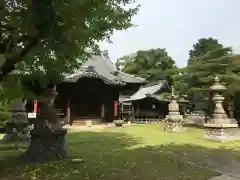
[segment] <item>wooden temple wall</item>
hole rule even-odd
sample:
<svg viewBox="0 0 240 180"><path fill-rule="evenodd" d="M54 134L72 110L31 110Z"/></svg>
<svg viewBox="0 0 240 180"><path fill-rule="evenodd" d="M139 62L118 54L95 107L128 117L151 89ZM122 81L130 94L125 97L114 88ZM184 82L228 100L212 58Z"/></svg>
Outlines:
<svg viewBox="0 0 240 180"><path fill-rule="evenodd" d="M115 101L118 101L119 91L118 87L111 85L105 84L102 80L98 79L88 78L81 78L78 82L74 83L70 83L60 84L58 87L58 91L59 95L57 97L55 102L56 108L61 110L63 113L67 122L73 124L86 125L90 120L92 124L97 124L105 122L111 122L115 119L117 115L116 116L114 105Z"/></svg>
<svg viewBox="0 0 240 180"><path fill-rule="evenodd" d="M134 112L133 116L136 121L149 120L159 120L164 119L168 112L168 102L163 102L155 100L149 98L133 102Z"/></svg>

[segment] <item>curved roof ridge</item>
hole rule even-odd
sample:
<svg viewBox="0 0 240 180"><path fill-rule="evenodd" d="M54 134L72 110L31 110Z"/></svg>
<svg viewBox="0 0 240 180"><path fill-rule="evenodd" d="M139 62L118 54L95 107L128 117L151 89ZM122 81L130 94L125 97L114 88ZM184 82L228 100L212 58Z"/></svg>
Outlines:
<svg viewBox="0 0 240 180"><path fill-rule="evenodd" d="M148 86L143 86L139 88L137 92L135 92L131 97L130 95L129 99L124 100L126 101L131 101L143 99L147 97L149 95L150 95L154 94L160 90L164 87L164 83L163 81L159 81L159 83L150 85Z"/></svg>
<svg viewBox="0 0 240 180"><path fill-rule="evenodd" d="M146 78L142 78L142 77L131 74L129 74L118 70L116 71L125 75L130 76L137 79L144 81L146 80Z"/></svg>
<svg viewBox="0 0 240 180"><path fill-rule="evenodd" d="M161 84L165 84L168 83L167 80L157 80L153 81L150 81L145 84L142 86L141 85L142 88L146 87L153 86Z"/></svg>
<svg viewBox="0 0 240 180"><path fill-rule="evenodd" d="M109 66L111 68L114 70L117 70L115 66L112 61L111 61L109 57L107 57L101 53L101 57L104 59L105 59L106 62Z"/></svg>
<svg viewBox="0 0 240 180"><path fill-rule="evenodd" d="M145 81L145 79L129 74L118 71L116 67L115 67L113 63L110 59L107 54L107 52L105 52L105 56L103 52L101 54L97 55L93 55L77 70L72 74L66 77L66 79L68 79L73 82L76 81L76 78L72 78L75 76L81 78L79 77L84 77L83 73L84 75L85 73L87 77L87 73L85 71L89 66L93 66L95 69L96 73L102 77L104 77L110 81L121 81L125 83L144 83ZM114 73L114 72L118 72L119 73Z"/></svg>

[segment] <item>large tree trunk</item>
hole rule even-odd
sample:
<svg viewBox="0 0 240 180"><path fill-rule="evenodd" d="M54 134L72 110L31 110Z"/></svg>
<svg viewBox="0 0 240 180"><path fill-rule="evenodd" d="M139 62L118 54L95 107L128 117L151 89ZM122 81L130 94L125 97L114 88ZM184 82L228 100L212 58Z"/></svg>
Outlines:
<svg viewBox="0 0 240 180"><path fill-rule="evenodd" d="M67 157L67 153L66 149L65 140L66 130L62 129L57 130L41 129L34 129L31 133L31 140L28 148L24 155L24 158L29 162L42 162L56 160L63 159Z"/></svg>
<svg viewBox="0 0 240 180"><path fill-rule="evenodd" d="M61 127L60 122L60 118L57 116L55 108L53 106L53 102L55 98L56 94L55 89L48 88L43 95L47 98L47 102L41 103L40 108L40 112L33 130L31 133L31 138L29 146L27 150L24 155L25 159L31 162L42 162L62 159L67 157L67 153L65 141L65 137L67 130Z"/></svg>

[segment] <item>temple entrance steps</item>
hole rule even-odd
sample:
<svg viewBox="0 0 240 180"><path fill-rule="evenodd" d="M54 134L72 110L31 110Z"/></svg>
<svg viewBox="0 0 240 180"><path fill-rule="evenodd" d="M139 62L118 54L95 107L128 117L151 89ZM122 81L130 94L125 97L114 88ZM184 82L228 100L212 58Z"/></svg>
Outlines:
<svg viewBox="0 0 240 180"><path fill-rule="evenodd" d="M72 125L73 126L89 126L96 125L100 125L102 121L100 120L102 119L96 118L97 119L93 118L95 119L90 118L92 119L86 119L80 118L82 119L74 119Z"/></svg>
<svg viewBox="0 0 240 180"><path fill-rule="evenodd" d="M69 126L71 125L65 125L64 127L68 129L68 132L73 132L88 131L99 130L109 128L113 128L115 127L114 123L103 123L101 124L89 126L83 125L75 125ZM122 126L126 127L127 126L135 125L135 123L131 123L131 124L126 123Z"/></svg>

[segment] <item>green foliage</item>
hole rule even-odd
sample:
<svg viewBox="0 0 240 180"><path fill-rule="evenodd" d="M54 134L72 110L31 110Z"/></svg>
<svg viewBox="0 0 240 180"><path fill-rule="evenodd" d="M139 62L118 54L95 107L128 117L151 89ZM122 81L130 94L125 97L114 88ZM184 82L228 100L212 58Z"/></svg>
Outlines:
<svg viewBox="0 0 240 180"><path fill-rule="evenodd" d="M10 103L9 99L6 98L6 91L7 93L6 89L3 88L3 85L0 89L0 127L4 126L6 119L7 121L10 116Z"/></svg>
<svg viewBox="0 0 240 180"><path fill-rule="evenodd" d="M165 79L169 80L170 84L172 83L174 78L173 77L178 73L177 68L175 64L175 62L168 54L165 49L161 49L160 48L156 49L152 49L144 51L139 51L134 55L129 56L125 56L117 60L116 66L121 65L123 66L122 71L142 77L146 78L149 80L160 80Z"/></svg>
<svg viewBox="0 0 240 180"><path fill-rule="evenodd" d="M179 91L187 93L200 92L206 88L208 88L212 85L214 76L219 75L221 79L225 85L231 85L230 78L227 78L231 73L230 67L233 62L233 59L235 59L238 57L234 55L233 56L231 47L223 47L223 45L219 43L217 39L211 38L200 38L197 43L193 45L193 49L189 53L189 60L187 66L181 70L181 76L177 76L177 82Z"/></svg>
<svg viewBox="0 0 240 180"><path fill-rule="evenodd" d="M188 76L188 80L190 87L197 89L195 88L197 88L201 89L209 87L212 85L214 76L218 75L224 85L226 85L228 89L227 93L232 94L236 91L240 90L239 81L239 73L240 69L238 64L239 64L240 55L233 55L231 49L232 48L220 48L209 52L206 54L197 58L198 62L193 63L187 67L188 71L187 70Z"/></svg>
<svg viewBox="0 0 240 180"><path fill-rule="evenodd" d="M119 0L115 1L109 0L98 0L94 1L84 0L59 1L47 0L31 0L16 0L13 4L6 0L2 0L0 6L0 54L4 54L6 61L0 68L1 78L0 80L16 67L22 72L32 75L31 77L45 80L59 81L63 75L79 67L82 61L88 57L89 53L86 52L86 48L93 49L95 53L99 50L98 46L98 42L109 38L115 30L121 30L126 29L132 26L131 17L136 14L138 10L138 5L130 9L127 5L132 4L135 0Z"/></svg>
<svg viewBox="0 0 240 180"><path fill-rule="evenodd" d="M134 54L129 54L131 55L127 55L122 57L118 59L117 60L115 64L115 65L118 70L123 70L124 72L124 68L133 62L136 55Z"/></svg>
<svg viewBox="0 0 240 180"><path fill-rule="evenodd" d="M4 127L5 126L5 122L10 118L10 114L9 111L5 110L8 108L7 103L5 105L3 102L3 105L1 101L0 104L0 127Z"/></svg>
<svg viewBox="0 0 240 180"><path fill-rule="evenodd" d="M189 90L187 78L188 78L187 72L187 68L186 67L184 68L179 68L178 71L179 72L178 75L175 76L175 88L176 92L180 95L185 95L187 94Z"/></svg>
<svg viewBox="0 0 240 180"><path fill-rule="evenodd" d="M218 40L211 37L207 38L203 38L199 39L197 43L193 45L193 49L189 51L189 57L188 64L190 64L195 61L196 61L196 58L200 57L198 56L202 56L204 55L210 51L215 50L213 49L223 48L223 45L221 44L219 44Z"/></svg>

